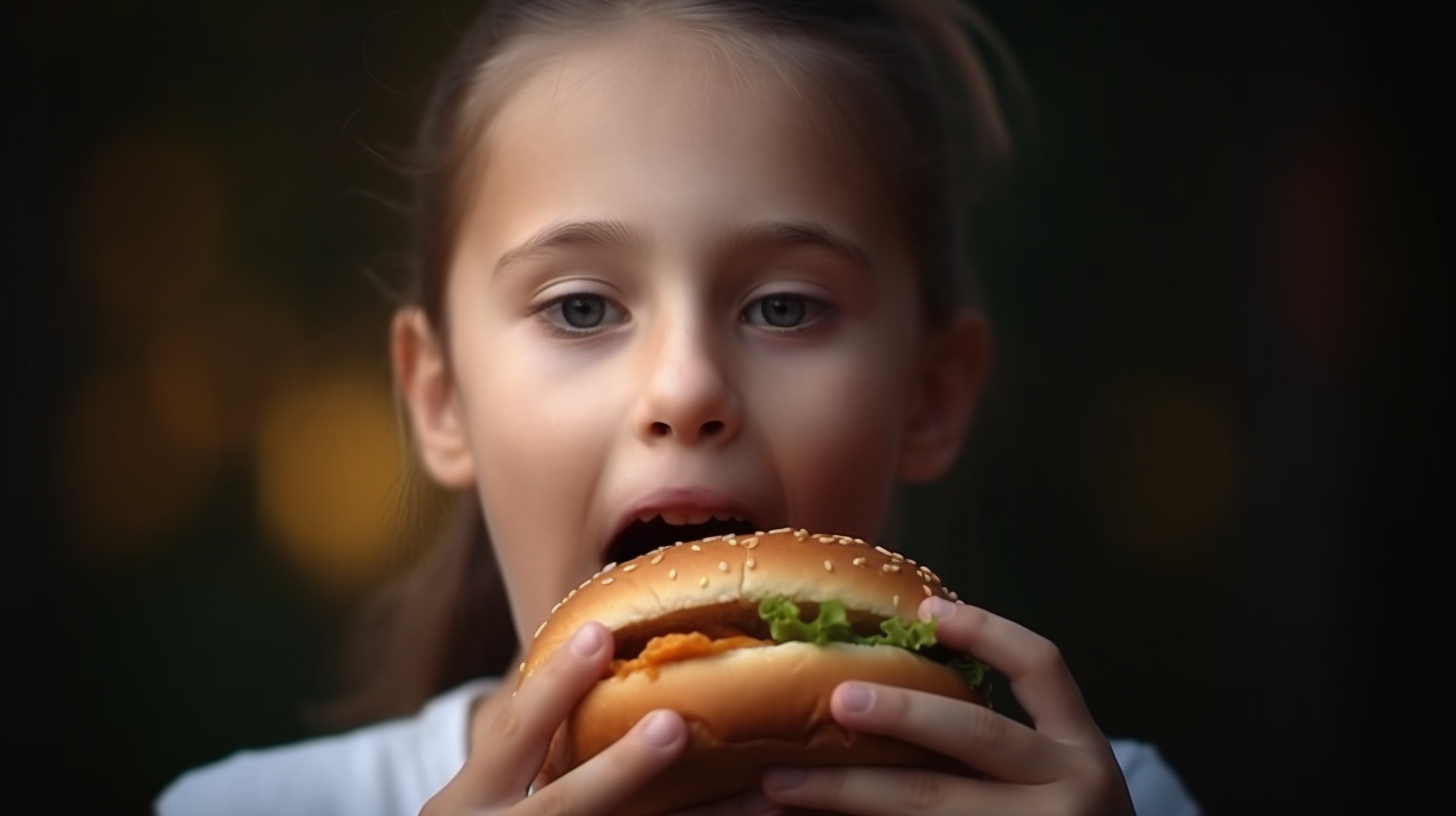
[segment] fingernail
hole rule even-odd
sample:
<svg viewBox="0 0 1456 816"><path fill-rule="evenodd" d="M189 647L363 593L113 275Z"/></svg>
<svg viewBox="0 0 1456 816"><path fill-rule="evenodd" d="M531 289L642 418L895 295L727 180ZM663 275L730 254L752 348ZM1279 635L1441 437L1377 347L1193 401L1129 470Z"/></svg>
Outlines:
<svg viewBox="0 0 1456 816"><path fill-rule="evenodd" d="M582 657L590 657L596 654L603 646L603 639L600 627L588 625L578 630L572 637L570 644L574 653Z"/></svg>
<svg viewBox="0 0 1456 816"><path fill-rule="evenodd" d="M764 779L764 783L767 788L777 791L788 791L800 787L807 780L807 772L800 768L774 768L767 772Z"/></svg>
<svg viewBox="0 0 1456 816"><path fill-rule="evenodd" d="M839 697L842 705L847 711L861 713L869 710L874 702L874 690L863 684L850 682L843 685L839 690Z"/></svg>
<svg viewBox="0 0 1456 816"><path fill-rule="evenodd" d="M956 605L940 597L933 596L925 599L919 607L919 616L922 620L945 619L955 614Z"/></svg>
<svg viewBox="0 0 1456 816"><path fill-rule="evenodd" d="M655 711L648 714L643 722L641 732L643 740L649 744L658 747L666 747L672 745L680 736L682 729L680 722L667 711Z"/></svg>

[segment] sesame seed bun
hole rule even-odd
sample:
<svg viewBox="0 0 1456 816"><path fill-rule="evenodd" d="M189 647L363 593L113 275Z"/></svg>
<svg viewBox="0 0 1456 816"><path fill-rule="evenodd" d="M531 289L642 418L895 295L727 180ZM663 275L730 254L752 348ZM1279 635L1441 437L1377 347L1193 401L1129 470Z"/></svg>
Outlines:
<svg viewBox="0 0 1456 816"><path fill-rule="evenodd" d="M829 696L839 683L852 679L894 685L982 704L988 701L951 668L898 647L845 644L781 643L679 660L607 677L585 695L554 740L543 774L550 780L605 750L651 710L665 707L679 712L690 726L690 745L678 762L643 789L621 813L631 816L666 813L759 787L762 771L774 765L908 765L956 770L944 756L896 740L851 732L837 725L829 711ZM521 668L522 683L585 622L595 619L613 631L620 660L635 657L654 636L700 631L711 639L756 632L758 602L780 596L811 608L827 600L842 603L856 629L869 629L888 617L914 623L920 603L930 595L956 600L931 570L899 555L852 538L782 530L751 535L713 538L663 548L602 571L568 595L539 630Z"/></svg>

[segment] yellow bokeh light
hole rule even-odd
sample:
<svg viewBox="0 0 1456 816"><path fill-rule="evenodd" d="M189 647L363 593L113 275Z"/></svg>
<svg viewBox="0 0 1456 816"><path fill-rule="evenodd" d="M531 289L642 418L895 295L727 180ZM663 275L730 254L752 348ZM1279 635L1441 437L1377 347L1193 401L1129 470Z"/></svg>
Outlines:
<svg viewBox="0 0 1456 816"><path fill-rule="evenodd" d="M400 431L388 386L366 375L342 373L284 392L264 408L258 437L257 462L262 517L291 561L323 588L332 592L352 592L365 588L388 572L393 563L395 521L401 472Z"/></svg>

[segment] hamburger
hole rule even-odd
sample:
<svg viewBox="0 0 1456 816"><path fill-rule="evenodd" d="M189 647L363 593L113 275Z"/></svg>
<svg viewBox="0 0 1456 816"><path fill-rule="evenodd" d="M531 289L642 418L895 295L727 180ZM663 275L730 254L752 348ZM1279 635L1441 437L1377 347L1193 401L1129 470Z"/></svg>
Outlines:
<svg viewBox="0 0 1456 816"><path fill-rule="evenodd" d="M614 634L616 653L608 672L579 702L553 740L540 780L549 782L602 752L654 708L679 711L689 728L689 745L673 766L650 782L621 812L629 816L666 813L758 788L763 771L774 765L821 766L866 765L928 767L969 774L969 770L934 752L891 738L852 732L838 725L830 712L829 695L840 682L853 679L893 685L988 705L985 665L936 644L933 623L917 619L918 605L930 595L959 600L927 566L860 539L785 528L748 535L720 535L658 548L620 564L609 564L556 605L537 633L519 670L522 684L586 621L598 620Z"/></svg>

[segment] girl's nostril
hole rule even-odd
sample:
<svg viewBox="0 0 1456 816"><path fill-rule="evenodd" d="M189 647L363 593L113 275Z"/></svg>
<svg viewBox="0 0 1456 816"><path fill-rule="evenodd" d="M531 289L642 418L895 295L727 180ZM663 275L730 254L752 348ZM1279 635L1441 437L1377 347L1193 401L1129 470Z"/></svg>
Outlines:
<svg viewBox="0 0 1456 816"><path fill-rule="evenodd" d="M653 422L651 428L653 435L660 436L668 436L671 432L670 426L662 422Z"/></svg>
<svg viewBox="0 0 1456 816"><path fill-rule="evenodd" d="M703 424L701 431L704 436L713 436L722 432L725 426L723 421L713 420Z"/></svg>

